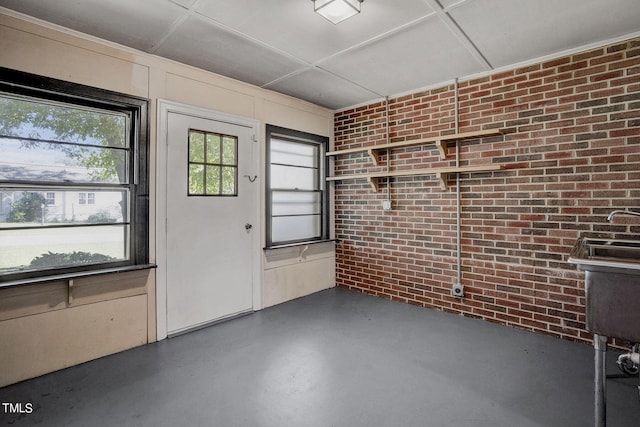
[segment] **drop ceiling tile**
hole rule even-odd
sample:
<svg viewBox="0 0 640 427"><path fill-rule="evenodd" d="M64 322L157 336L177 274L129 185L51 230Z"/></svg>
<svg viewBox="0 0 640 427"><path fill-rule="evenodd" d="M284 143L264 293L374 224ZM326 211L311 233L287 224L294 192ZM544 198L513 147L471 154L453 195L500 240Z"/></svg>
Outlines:
<svg viewBox="0 0 640 427"><path fill-rule="evenodd" d="M194 3L198 0L168 0L174 3L178 4L186 8L188 8L194 5Z"/></svg>
<svg viewBox="0 0 640 427"><path fill-rule="evenodd" d="M71 29L145 51L149 51L158 40L162 38L167 30L178 17L185 13L185 9L166 0L146 0L142 1L120 0L14 0L1 0L0 5Z"/></svg>
<svg viewBox="0 0 640 427"><path fill-rule="evenodd" d="M305 99L318 105L326 107L335 110L380 98L380 95L343 80L324 71L316 69L308 69L308 70L284 79L266 88L301 99Z"/></svg>
<svg viewBox="0 0 640 427"><path fill-rule="evenodd" d="M239 80L260 86L292 72L300 68L301 64L267 49L260 45L214 25L205 19L196 15L189 18L179 26L174 31L157 50L156 54Z"/></svg>
<svg viewBox="0 0 640 427"><path fill-rule="evenodd" d="M368 0L363 3L361 13L336 25L331 23L313 11L313 3L308 0L220 0L213 2L200 2L196 11L216 21L259 40L275 48L288 52L298 58L311 63L378 36L405 24L432 14L433 10L422 0Z"/></svg>
<svg viewBox="0 0 640 427"><path fill-rule="evenodd" d="M321 67L371 90L386 95L392 95L449 81L455 78L483 71L483 68L440 19L432 18L391 36L341 55L319 64Z"/></svg>
<svg viewBox="0 0 640 427"><path fill-rule="evenodd" d="M476 0L466 2L450 11L452 17L495 68L555 53L623 35L640 31L640 8L637 0L535 0Z"/></svg>
<svg viewBox="0 0 640 427"><path fill-rule="evenodd" d="M471 0L439 0L439 2L442 6L445 9L458 6L466 1L473 1Z"/></svg>

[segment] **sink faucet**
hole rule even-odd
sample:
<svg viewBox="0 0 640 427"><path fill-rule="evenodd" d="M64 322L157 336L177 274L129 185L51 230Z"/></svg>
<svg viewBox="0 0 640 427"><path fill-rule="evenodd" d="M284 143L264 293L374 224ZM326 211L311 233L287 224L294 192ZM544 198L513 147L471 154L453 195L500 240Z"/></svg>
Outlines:
<svg viewBox="0 0 640 427"><path fill-rule="evenodd" d="M640 217L640 212L629 211L621 210L615 210L611 212L607 218L608 222L612 222L614 218L617 214L628 215Z"/></svg>

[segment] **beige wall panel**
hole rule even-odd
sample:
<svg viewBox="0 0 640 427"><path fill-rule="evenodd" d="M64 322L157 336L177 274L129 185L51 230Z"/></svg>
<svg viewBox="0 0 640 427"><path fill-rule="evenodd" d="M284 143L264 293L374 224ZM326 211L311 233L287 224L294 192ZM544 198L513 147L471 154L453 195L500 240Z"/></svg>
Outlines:
<svg viewBox="0 0 640 427"><path fill-rule="evenodd" d="M68 286L66 281L64 282L54 282L46 284L42 284L0 289L0 321L25 316L66 308L68 296Z"/></svg>
<svg viewBox="0 0 640 427"><path fill-rule="evenodd" d="M180 102L191 105L206 108L250 118L254 118L255 114L254 108L255 100L253 96L211 84L177 75L168 73L166 79L166 97L170 100Z"/></svg>
<svg viewBox="0 0 640 427"><path fill-rule="evenodd" d="M151 269L147 278L147 342L155 342L157 339L157 326L156 303L156 269Z"/></svg>
<svg viewBox="0 0 640 427"><path fill-rule="evenodd" d="M325 242L321 243L316 243L305 245L299 245L269 250L264 250L264 257L263 261L264 269L267 270L293 264L297 264L320 259L333 257L335 249L335 242Z"/></svg>
<svg viewBox="0 0 640 427"><path fill-rule="evenodd" d="M30 316L0 322L0 340L2 347L0 354L0 387L97 358L147 343L147 295L133 297L118 299L98 304L92 304Z"/></svg>
<svg viewBox="0 0 640 427"><path fill-rule="evenodd" d="M275 125L287 128L311 133L323 136L333 136L333 116L326 111L322 114L318 111L314 111L311 109L306 109L295 106L291 103L283 103L265 99L263 111L265 124Z"/></svg>
<svg viewBox="0 0 640 427"><path fill-rule="evenodd" d="M335 257L331 256L327 258L323 258L290 264L266 270L264 275L262 296L264 308L330 288L335 286Z"/></svg>
<svg viewBox="0 0 640 427"><path fill-rule="evenodd" d="M0 26L0 66L15 69L45 76L148 98L148 67L64 43L4 26Z"/></svg>
<svg viewBox="0 0 640 427"><path fill-rule="evenodd" d="M0 66L144 97L150 99L151 167L150 230L155 230L156 166L156 104L158 99L166 99L260 120L261 124L269 123L321 135L333 135L333 112L306 102L201 70L41 22L0 13ZM0 385L12 383L156 340L156 270L144 272L131 272L132 276L112 275L74 280L70 306L68 285L66 281L0 290L0 367ZM262 282L265 306L269 306L334 286L335 257L333 248L317 244L300 257L299 248L265 254ZM154 262L156 236L150 235L150 259Z"/></svg>
<svg viewBox="0 0 640 427"><path fill-rule="evenodd" d="M149 275L149 270L142 270L138 271L126 272L75 279L73 283L72 298L72 306L94 303L119 298L143 294L147 294L147 279Z"/></svg>

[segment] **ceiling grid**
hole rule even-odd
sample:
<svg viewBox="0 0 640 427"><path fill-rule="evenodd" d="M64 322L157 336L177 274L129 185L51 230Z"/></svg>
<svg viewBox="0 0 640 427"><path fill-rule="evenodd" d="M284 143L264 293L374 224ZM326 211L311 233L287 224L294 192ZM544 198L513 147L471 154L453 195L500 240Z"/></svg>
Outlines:
<svg viewBox="0 0 640 427"><path fill-rule="evenodd" d="M562 55L578 49L640 36L640 11L635 0L439 0L364 0L360 14L334 25L314 12L310 0L147 0L140 2L119 0L0 0L0 11L23 14L74 30L302 99L335 110L343 109L450 83L456 78L463 79Z"/></svg>

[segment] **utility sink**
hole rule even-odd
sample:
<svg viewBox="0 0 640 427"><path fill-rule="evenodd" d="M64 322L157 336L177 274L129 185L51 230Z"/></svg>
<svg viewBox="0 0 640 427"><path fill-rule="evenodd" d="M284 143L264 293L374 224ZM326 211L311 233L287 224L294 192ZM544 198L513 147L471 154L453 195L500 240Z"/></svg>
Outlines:
<svg viewBox="0 0 640 427"><path fill-rule="evenodd" d="M636 275L640 275L640 241L628 240L615 240L584 238L579 238L571 252L568 262L573 264L577 264L579 269L585 271L614 271L609 269L637 270L635 271L627 271L626 274Z"/></svg>
<svg viewBox="0 0 640 427"><path fill-rule="evenodd" d="M606 427L606 360L607 342L609 337L640 343L640 241L611 239L579 238L573 248L567 262L577 265L578 269L585 271L586 321L586 329L594 334L595 364L594 384L595 388L595 399L594 418L596 427ZM609 217L610 222L616 214L624 213L640 216L640 213L631 213L624 211L613 211Z"/></svg>
<svg viewBox="0 0 640 427"><path fill-rule="evenodd" d="M634 342L640 342L640 241L629 240L580 238L572 249L568 262L576 265L580 270L585 271L586 309L586 326L590 332L600 335L628 340Z"/></svg>

